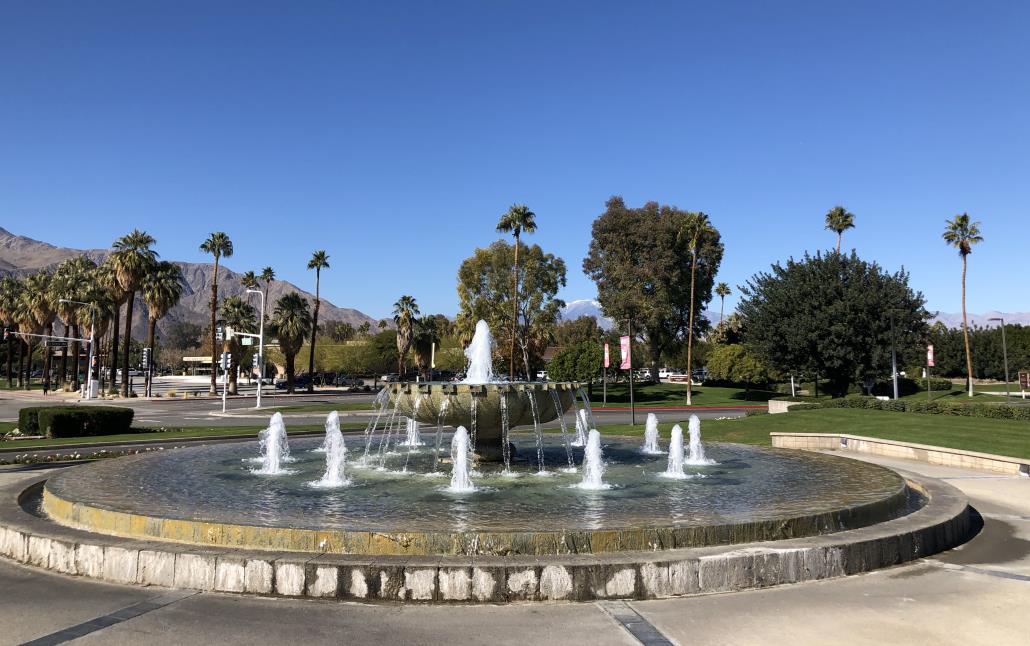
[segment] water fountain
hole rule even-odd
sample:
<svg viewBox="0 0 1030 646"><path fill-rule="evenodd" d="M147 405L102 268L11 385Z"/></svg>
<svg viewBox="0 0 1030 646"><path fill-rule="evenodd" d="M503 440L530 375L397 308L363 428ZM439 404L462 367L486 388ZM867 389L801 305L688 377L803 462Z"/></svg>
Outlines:
<svg viewBox="0 0 1030 646"><path fill-rule="evenodd" d="M326 457L324 474L320 479L311 483L314 488L333 488L347 485L351 483L345 476L345 460L346 448L344 439L340 429L338 413L333 410L327 418L325 425L326 429L326 435L324 444Z"/></svg>
<svg viewBox="0 0 1030 646"><path fill-rule="evenodd" d="M284 421L281 413L277 412L272 416L269 426L259 433L259 441L261 452L261 467L252 472L261 475L280 475L286 472L281 465L290 460L290 451Z"/></svg>
<svg viewBox="0 0 1030 646"><path fill-rule="evenodd" d="M408 418L406 422L406 437L404 441L399 444L399 446L408 447L417 447L422 446L425 444L421 439L419 428L419 423L414 419Z"/></svg>
<svg viewBox="0 0 1030 646"><path fill-rule="evenodd" d="M469 438L467 430L463 427L458 427L453 435L451 445L452 474L450 484L446 491L453 493L468 493L477 490L470 479L469 466Z"/></svg>
<svg viewBox="0 0 1030 646"><path fill-rule="evenodd" d="M583 447L587 442L587 437L588 433L591 429L587 416L587 411L584 409L578 409L575 419L576 438L572 440L571 445L577 447Z"/></svg>
<svg viewBox="0 0 1030 646"><path fill-rule="evenodd" d="M658 417L653 413L648 413L645 424L644 440L641 452L647 455L659 455L665 453L661 449L659 443Z"/></svg>
<svg viewBox="0 0 1030 646"><path fill-rule="evenodd" d="M683 432L680 425L676 423L671 430L667 466L666 471L660 475L664 477L674 479L685 479L689 477L684 471L684 455Z"/></svg>
<svg viewBox="0 0 1030 646"><path fill-rule="evenodd" d="M715 461L706 458L704 447L701 441L700 419L695 415L691 415L688 425L689 439L688 455L684 463L693 466L705 466L716 465Z"/></svg>
<svg viewBox="0 0 1030 646"><path fill-rule="evenodd" d="M589 433L584 454L582 481L577 485L579 489L594 490L602 490L611 487L602 480L606 469L601 444L600 433L595 429L591 429Z"/></svg>

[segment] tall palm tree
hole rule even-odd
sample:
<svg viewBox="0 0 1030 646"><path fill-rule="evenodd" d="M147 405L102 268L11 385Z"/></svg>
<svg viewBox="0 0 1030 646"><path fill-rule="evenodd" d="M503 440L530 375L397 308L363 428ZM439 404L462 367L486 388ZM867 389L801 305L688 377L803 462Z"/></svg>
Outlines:
<svg viewBox="0 0 1030 646"><path fill-rule="evenodd" d="M405 356L412 344L414 333L414 320L420 313L416 300L412 296L402 295L394 305L394 320L397 326L398 374L403 376L405 372Z"/></svg>
<svg viewBox="0 0 1030 646"><path fill-rule="evenodd" d="M946 228L942 236L946 243L956 248L962 259L961 298L964 340L967 368L968 397L973 397L973 377L971 353L966 308L966 291L967 257L972 251L972 246L983 241L983 237L980 233L980 222L971 222L968 213L963 213L950 220L946 220Z"/></svg>
<svg viewBox="0 0 1030 646"><path fill-rule="evenodd" d="M310 394L314 389L314 382L313 378L314 372L315 345L318 328L318 318L320 306L320 270L329 268L329 257L325 250L319 250L314 252L307 265L308 270L316 270L316 288L309 354L309 363L308 370L309 378L307 390Z"/></svg>
<svg viewBox="0 0 1030 646"><path fill-rule="evenodd" d="M276 275L274 269L270 266L266 266L262 271L259 277L263 294L263 302L266 303L266 307L267 309L268 295L268 291L271 284L275 279ZM267 323L267 312L265 315Z"/></svg>
<svg viewBox="0 0 1030 646"><path fill-rule="evenodd" d="M135 296L147 276L154 268L158 254L150 247L156 242L154 238L145 232L138 229L116 240L112 246L115 250L111 257L119 284L126 295L125 342L122 364L121 397L129 397L129 364L132 334L132 320Z"/></svg>
<svg viewBox="0 0 1030 646"><path fill-rule="evenodd" d="M221 315L225 325L236 331L248 332L253 333L256 326L256 314L253 307L239 296L235 295L224 298L221 304ZM230 353L229 378L229 384L228 393L235 395L238 391L238 371L236 367L240 365L242 349L237 338L234 336L223 341L223 351Z"/></svg>
<svg viewBox="0 0 1030 646"><path fill-rule="evenodd" d="M241 286L247 289L256 289L258 286L258 278L255 272L251 270L249 270L243 273L240 279Z"/></svg>
<svg viewBox="0 0 1030 646"><path fill-rule="evenodd" d="M120 310L125 301L125 293L120 287L111 257L109 255L99 266L96 272L96 284L103 291L104 299L110 303L110 308L107 313L111 317L108 325L111 329L109 362L108 369L111 375L110 390L115 390L115 372L119 356ZM103 383L103 373L101 373L101 383Z"/></svg>
<svg viewBox="0 0 1030 646"><path fill-rule="evenodd" d="M183 292L183 277L180 267L172 262L163 261L158 263L152 272L143 283L143 297L148 309L147 347L151 348L152 361L156 359L156 348L155 343L156 327L158 320L166 315L180 300Z"/></svg>
<svg viewBox="0 0 1030 646"><path fill-rule="evenodd" d="M58 297L52 287L54 277L48 271L44 270L26 277L25 288L22 294L24 308L22 322L26 328L26 333L37 334L51 334L53 323L56 313ZM48 381L50 372L50 356L49 349L44 345L43 349L44 353L43 379ZM29 346L29 371L26 381L27 387L31 373L33 337L25 336L26 340Z"/></svg>
<svg viewBox="0 0 1030 646"><path fill-rule="evenodd" d="M837 242L836 251L840 253L843 235L844 231L855 227L854 220L855 215L848 211L841 205L837 205L828 211L825 217L825 229L834 231L838 235Z"/></svg>
<svg viewBox="0 0 1030 646"><path fill-rule="evenodd" d="M724 298L731 293L731 290L727 283L723 282L719 282L714 291L721 298L720 309L720 325L722 325L724 317Z"/></svg>
<svg viewBox="0 0 1030 646"><path fill-rule="evenodd" d="M708 216L701 212L689 213L680 234L685 241L692 256L691 271L690 304L687 330L688 334L687 359L687 405L692 405L692 344L694 327L696 272L699 248L705 236L712 232L711 224Z"/></svg>
<svg viewBox="0 0 1030 646"><path fill-rule="evenodd" d="M21 292L23 288L23 282L12 277L6 277L0 280L0 322L9 333L6 336L7 351L6 356L6 372L8 388L13 389L13 375L12 371L13 355L13 345L16 340L16 335L12 333L17 326L16 321L21 299Z"/></svg>
<svg viewBox="0 0 1030 646"><path fill-rule="evenodd" d="M511 206L498 222L496 226L497 233L512 233L514 240L514 261L512 299L513 303L511 328L509 378L514 381L516 376L514 372L516 339L518 325L518 309L519 293L518 289L519 277L519 254L520 238L522 233L532 233L536 231L535 213L522 203Z"/></svg>
<svg viewBox="0 0 1030 646"><path fill-rule="evenodd" d="M433 345L440 342L440 332L437 319L433 316L421 316L414 321L413 331L412 348L417 366L424 378L431 378L431 362Z"/></svg>
<svg viewBox="0 0 1030 646"><path fill-rule="evenodd" d="M96 263L83 255L62 262L55 272L56 287L59 291L58 316L70 330L73 340L71 346L73 360L71 386L76 391L80 385L79 375L81 351L81 314L79 310L83 308L82 302L88 302L95 289L95 279ZM66 374L66 366L62 364L62 374Z"/></svg>
<svg viewBox="0 0 1030 646"><path fill-rule="evenodd" d="M288 393L294 393L295 363L295 358L302 346L304 339L310 331L311 319L308 302L295 292L291 292L279 298L276 302L271 321L271 326L278 340L280 349L284 355Z"/></svg>
<svg viewBox="0 0 1030 646"><path fill-rule="evenodd" d="M220 259L224 257L231 257L233 253L233 243L225 232L213 232L200 246L200 251L211 254L213 258L213 265L214 269L212 278L211 297L209 304L210 316L210 326L212 357L212 368L209 393L213 395L217 392L217 372L218 358L217 353L216 324L218 282L218 271Z"/></svg>

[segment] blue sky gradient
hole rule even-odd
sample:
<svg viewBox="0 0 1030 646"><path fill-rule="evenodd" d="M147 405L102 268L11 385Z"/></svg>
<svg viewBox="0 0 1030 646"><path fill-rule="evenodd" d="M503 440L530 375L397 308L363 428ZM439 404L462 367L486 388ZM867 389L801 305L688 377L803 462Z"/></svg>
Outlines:
<svg viewBox="0 0 1030 646"><path fill-rule="evenodd" d="M1027 273L1030 127L1030 4L1015 2L736 2L730 3L506 2L6 2L0 5L0 227L65 246L102 247L136 225L152 233L164 258L203 262L198 245L211 230L227 230L237 249L227 265L239 271L273 265L281 277L311 289L315 276L304 268L312 250L325 247L332 259L321 289L332 302L384 317L399 294L413 294L426 312L456 312L456 268L471 251L496 239L495 221L511 202L525 202L537 213L540 229L530 240L565 258L570 268L566 300L593 297L593 284L580 272L593 221L611 194L622 194L630 205L655 200L709 213L727 243L721 279L735 286L774 261L832 246L834 235L822 229L824 212L840 201L857 215L857 229L846 234L844 244L894 270L904 264L932 310L959 311L960 261L940 239L945 219L965 210L982 222L985 241L970 257L969 310L1030 310L1027 293L1012 282Z"/></svg>

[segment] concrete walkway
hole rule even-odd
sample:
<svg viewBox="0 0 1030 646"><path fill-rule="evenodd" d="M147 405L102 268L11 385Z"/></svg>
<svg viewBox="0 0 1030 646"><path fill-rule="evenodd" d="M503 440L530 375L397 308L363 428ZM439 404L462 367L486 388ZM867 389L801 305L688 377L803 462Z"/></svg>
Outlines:
<svg viewBox="0 0 1030 646"><path fill-rule="evenodd" d="M1027 644L1030 627L1030 480L862 455L867 460L941 478L962 489L985 519L982 533L962 547L936 557L866 575L757 591L658 601L461 606L382 605L236 597L229 595L125 587L65 577L0 561L0 643L64 643L80 635L74 644L132 644L162 642L181 644L341 643L448 644L736 644ZM0 482L25 475L0 469Z"/></svg>

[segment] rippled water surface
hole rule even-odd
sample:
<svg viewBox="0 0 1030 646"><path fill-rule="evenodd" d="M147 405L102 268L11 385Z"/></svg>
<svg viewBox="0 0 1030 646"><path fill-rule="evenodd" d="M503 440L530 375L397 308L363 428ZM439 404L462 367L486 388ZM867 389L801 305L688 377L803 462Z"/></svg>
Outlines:
<svg viewBox="0 0 1030 646"><path fill-rule="evenodd" d="M337 490L310 487L323 473L325 454L311 451L321 444L319 437L290 440L294 461L286 465L293 473L276 477L252 474L258 442L200 446L99 462L67 470L53 479L47 486L66 499L144 515L254 525L381 531L513 531L722 524L804 515L881 500L903 487L899 475L874 465L830 456L732 444L706 443L708 454L718 465L687 468L688 480L662 478L667 456L642 456L637 440L605 438L604 445L609 489L589 492L574 487L582 475L558 471L567 466L565 450L557 437L548 437L544 457L550 476L536 475L536 448L532 436L513 438L523 459L513 465L518 477L503 476L498 465L482 465L472 479L478 491L459 495L447 492L450 464L441 463L442 476L426 476L432 465L432 447L388 454L385 472L356 465L364 449L363 437L348 437L347 476L353 484ZM583 455L579 447L574 454L578 467Z"/></svg>

